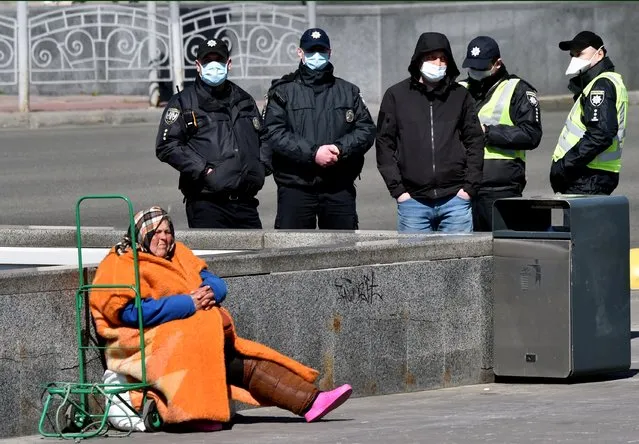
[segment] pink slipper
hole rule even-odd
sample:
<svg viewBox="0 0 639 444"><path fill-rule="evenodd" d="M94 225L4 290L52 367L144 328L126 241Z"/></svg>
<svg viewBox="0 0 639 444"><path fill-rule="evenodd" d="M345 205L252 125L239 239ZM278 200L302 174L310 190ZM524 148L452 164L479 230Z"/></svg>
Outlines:
<svg viewBox="0 0 639 444"><path fill-rule="evenodd" d="M308 412L304 416L307 422L313 422L320 419L330 412L344 403L349 398L352 393L352 386L346 384L327 392L320 392Z"/></svg>

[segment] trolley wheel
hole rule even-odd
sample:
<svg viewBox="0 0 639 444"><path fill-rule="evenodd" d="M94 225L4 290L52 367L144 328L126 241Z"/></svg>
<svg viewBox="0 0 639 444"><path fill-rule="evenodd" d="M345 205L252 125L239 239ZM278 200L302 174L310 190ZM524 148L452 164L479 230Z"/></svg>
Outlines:
<svg viewBox="0 0 639 444"><path fill-rule="evenodd" d="M64 422L63 433L76 433L81 431L84 425L85 420L84 415L78 412L77 407L73 404L69 404L64 414Z"/></svg>
<svg viewBox="0 0 639 444"><path fill-rule="evenodd" d="M142 418L147 432L151 433L160 431L163 423L162 419L159 414L155 400L151 399L147 399L145 402L142 413Z"/></svg>

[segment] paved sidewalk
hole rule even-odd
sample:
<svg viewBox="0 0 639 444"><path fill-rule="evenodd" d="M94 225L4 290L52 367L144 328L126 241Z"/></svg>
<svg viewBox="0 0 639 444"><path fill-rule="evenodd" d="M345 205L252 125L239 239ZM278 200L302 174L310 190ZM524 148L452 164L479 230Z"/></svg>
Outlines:
<svg viewBox="0 0 639 444"><path fill-rule="evenodd" d="M148 434L138 432L124 441L142 444L198 444L202 443L231 444L235 443L288 444L299 443L406 444L410 443L463 444L486 443L514 444L555 443L572 444L639 443L639 404L636 397L639 392L639 303L631 303L632 331L632 370L603 377L582 379L573 382L525 380L469 386L413 393L359 398L353 399L318 423L308 425L301 419L276 408L265 408L242 411L232 429L213 433L174 434L166 433ZM58 439L43 439L38 436L0 439L0 444L35 443L39 444L60 443ZM639 292L631 292L635 302Z"/></svg>
<svg viewBox="0 0 639 444"><path fill-rule="evenodd" d="M84 110L145 109L150 109L149 98L144 96L97 95L70 95L68 96L32 96L30 99L30 109L32 112L51 111L80 111ZM0 95L0 113L13 113L18 111L18 97L14 95Z"/></svg>
<svg viewBox="0 0 639 444"><path fill-rule="evenodd" d="M24 113L18 112L18 97L14 95L0 95L0 128L34 128L64 126L97 125L103 124L112 125L138 123L158 123L164 107L164 103L157 107L151 107L146 96L101 95L31 96L30 105L30 112ZM572 97L568 95L540 96L542 111L567 110L573 105ZM629 95L630 103L639 104L639 91L630 91ZM380 104L369 103L369 108L375 117ZM263 105L263 101L258 101L259 108Z"/></svg>

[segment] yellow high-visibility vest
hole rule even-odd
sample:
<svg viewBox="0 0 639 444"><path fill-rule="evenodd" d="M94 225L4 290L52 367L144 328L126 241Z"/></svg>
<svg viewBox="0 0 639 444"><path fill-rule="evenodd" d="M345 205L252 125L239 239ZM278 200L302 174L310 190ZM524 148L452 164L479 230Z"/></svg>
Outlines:
<svg viewBox="0 0 639 444"><path fill-rule="evenodd" d="M612 72L604 72L593 79L583 90L583 97L588 97L595 82L602 77L608 79L614 84L616 92L616 105L618 125L618 131L610 146L587 165L588 168L619 173L621 168L621 159L622 149L625 137L628 99L628 94L620 74ZM574 104L567 118L552 157L553 162L563 158L567 152L575 146L584 135L586 131L586 125L582 122L583 114L583 109L580 98Z"/></svg>
<svg viewBox="0 0 639 444"><path fill-rule="evenodd" d="M479 120L484 125L500 125L515 126L510 117L510 104L516 87L520 80L517 77L500 82L496 87L489 101L483 105L478 113ZM487 145L484 149L484 159L506 159L513 160L518 158L525 161L525 150L511 150ZM468 88L467 82L461 81L461 85Z"/></svg>

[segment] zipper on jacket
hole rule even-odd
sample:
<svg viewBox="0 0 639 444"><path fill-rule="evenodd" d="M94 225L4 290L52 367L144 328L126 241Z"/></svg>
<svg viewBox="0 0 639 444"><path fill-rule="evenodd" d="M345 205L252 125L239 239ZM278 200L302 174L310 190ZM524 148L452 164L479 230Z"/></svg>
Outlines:
<svg viewBox="0 0 639 444"><path fill-rule="evenodd" d="M433 181L436 185L436 178L435 151L434 130L433 107L433 103L431 100L429 104L430 110L430 131L431 137L432 157L432 161ZM434 191L434 195L437 199L437 189L435 186Z"/></svg>

